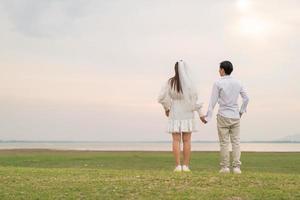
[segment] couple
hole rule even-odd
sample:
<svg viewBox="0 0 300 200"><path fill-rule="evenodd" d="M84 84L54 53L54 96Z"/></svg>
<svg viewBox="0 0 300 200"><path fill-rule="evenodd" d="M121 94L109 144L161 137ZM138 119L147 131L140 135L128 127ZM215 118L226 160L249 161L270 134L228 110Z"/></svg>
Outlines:
<svg viewBox="0 0 300 200"><path fill-rule="evenodd" d="M168 125L168 132L172 134L173 140L172 148L176 163L175 172L190 171L189 165L191 149L191 133L195 130L194 111L198 112L201 121L205 124L211 120L214 108L218 101L219 109L217 116L217 124L220 146L221 166L220 173L230 173L229 139L232 144L232 149L233 163L232 161L233 173L241 174L240 165L240 118L246 110L249 99L245 90L239 81L235 79L231 76L233 69L232 63L228 61L224 61L220 63L219 72L221 78L214 83L207 113L206 115L203 114L202 109L202 103L197 102L198 98L197 91L185 62L181 60L175 63L175 76L169 79L162 89L158 98L159 103L161 103L165 111L166 116L169 118ZM180 158L180 148L181 138L183 142L183 164L181 167ZM240 94L243 100L244 101L240 109L238 105L238 98Z"/></svg>

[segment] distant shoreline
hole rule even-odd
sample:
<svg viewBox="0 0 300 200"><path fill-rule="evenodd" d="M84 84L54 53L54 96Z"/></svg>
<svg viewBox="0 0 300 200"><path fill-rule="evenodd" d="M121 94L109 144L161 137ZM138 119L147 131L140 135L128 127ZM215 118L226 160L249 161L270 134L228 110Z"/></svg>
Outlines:
<svg viewBox="0 0 300 200"><path fill-rule="evenodd" d="M114 150L89 150L63 149L53 149L41 148L37 149L33 148L32 149L22 148L17 148L15 149L0 149L0 153L5 152L49 152L63 152L78 153L83 152L81 153L88 152L93 152L98 153L96 152L107 153L136 153L140 152L147 153L151 153L170 152L170 153L173 151L158 150L154 151L142 150L125 150L127 151L118 150L112 151ZM280 153L284 154L286 153L288 154L293 153L297 154L300 153L300 151L294 151L290 152L282 151L267 151L269 152L263 151L243 151L243 153ZM217 153L220 151L192 151L192 152L211 153Z"/></svg>
<svg viewBox="0 0 300 200"><path fill-rule="evenodd" d="M42 140L44 141L24 140L0 140L0 143L169 143L172 141L48 141ZM241 141L241 143L300 143L300 141ZM220 141L192 141L192 143L217 143Z"/></svg>
<svg viewBox="0 0 300 200"><path fill-rule="evenodd" d="M67 141L58 141L54 142L46 141L17 141L11 142L5 141L7 142L0 142L0 149L40 149L63 150L88 151L155 151L171 151L171 141L163 141L155 142L151 141L145 142L95 142ZM245 152L300 152L300 143L290 142L241 142L241 150ZM219 151L220 146L219 142L215 142L194 141L192 144L192 151L210 151L208 152ZM229 148L231 149L231 144Z"/></svg>

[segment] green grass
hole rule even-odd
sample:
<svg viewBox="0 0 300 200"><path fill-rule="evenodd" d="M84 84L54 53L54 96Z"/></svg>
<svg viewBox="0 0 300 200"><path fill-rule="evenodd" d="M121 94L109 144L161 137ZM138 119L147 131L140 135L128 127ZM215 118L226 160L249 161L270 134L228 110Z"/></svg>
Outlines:
<svg viewBox="0 0 300 200"><path fill-rule="evenodd" d="M216 199L233 200L250 200L254 199L261 200L300 199L300 153L242 153L242 164L243 175L222 175L218 174L219 153L215 152L192 152L191 173L173 173L174 164L172 152L99 152L65 151L29 150L0 150L0 199L129 199L195 199L212 200Z"/></svg>

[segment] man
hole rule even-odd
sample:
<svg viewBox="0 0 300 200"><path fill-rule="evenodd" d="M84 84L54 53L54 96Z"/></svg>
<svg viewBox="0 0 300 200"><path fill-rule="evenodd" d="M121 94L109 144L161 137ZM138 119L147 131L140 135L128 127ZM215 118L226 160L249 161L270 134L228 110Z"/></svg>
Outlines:
<svg viewBox="0 0 300 200"><path fill-rule="evenodd" d="M220 63L219 73L221 77L219 80L214 83L208 109L206 116L200 117L201 121L205 123L209 122L211 119L215 105L218 101L219 106L219 110L217 116L217 125L220 145L221 167L220 173L230 173L229 164L230 160L229 151L229 139L231 140L233 161L232 163L233 169L233 173L239 174L241 173L240 166L241 165L240 158L240 118L246 111L247 106L249 99L245 90L239 81L230 76L233 70L233 66L231 62L227 61L224 61ZM239 110L238 104L238 98L240 94L244 102Z"/></svg>

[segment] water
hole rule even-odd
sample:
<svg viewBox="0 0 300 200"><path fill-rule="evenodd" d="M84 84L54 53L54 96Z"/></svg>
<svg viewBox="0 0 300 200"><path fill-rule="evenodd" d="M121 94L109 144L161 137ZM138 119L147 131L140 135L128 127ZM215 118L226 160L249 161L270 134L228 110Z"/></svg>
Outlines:
<svg viewBox="0 0 300 200"><path fill-rule="evenodd" d="M77 150L100 151L171 151L172 147L171 142L0 142L0 149L41 149L64 150ZM258 143L252 142L250 143L241 143L241 150L251 152L300 152L300 143ZM192 151L219 151L219 143L215 142L192 142Z"/></svg>

